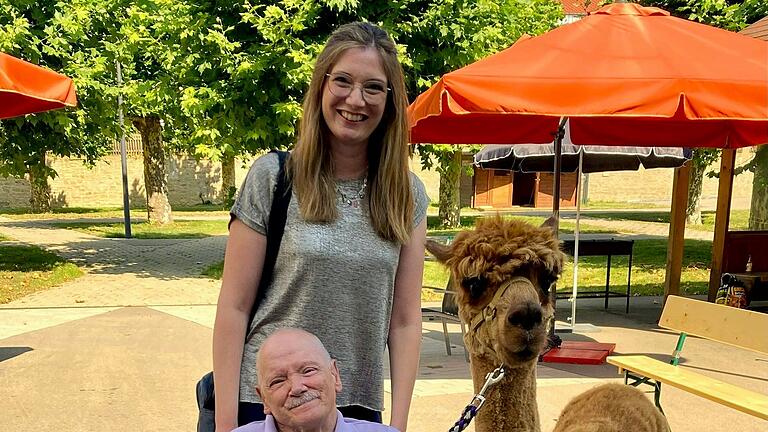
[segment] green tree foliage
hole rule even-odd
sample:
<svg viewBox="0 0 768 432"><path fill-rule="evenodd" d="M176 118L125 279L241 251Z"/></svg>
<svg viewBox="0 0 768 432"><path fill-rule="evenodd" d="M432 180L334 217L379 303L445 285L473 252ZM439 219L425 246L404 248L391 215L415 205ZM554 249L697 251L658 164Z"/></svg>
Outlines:
<svg viewBox="0 0 768 432"><path fill-rule="evenodd" d="M82 157L91 164L103 154L117 134L115 99L119 90L124 94L126 120L140 131L145 149L145 181L151 207L167 208L167 199L153 202L152 195L164 196L166 189L162 164L166 147L212 158L221 158L230 173L233 157L292 144L301 110L301 101L311 75L313 60L331 31L344 21L367 20L384 26L399 43L411 100L443 74L506 47L524 33L536 34L552 27L561 14L558 4L551 0L460 1L456 0L316 0L248 1L244 2L147 0L141 2L96 0L48 1L0 0L0 49L67 74L75 79L81 108L44 114L3 122L3 171L15 175L38 170L42 179L55 174L42 163L45 154ZM118 90L114 70L116 60L122 64L125 85ZM421 154L441 154L435 147L424 147ZM161 214L149 218L164 220Z"/></svg>
<svg viewBox="0 0 768 432"><path fill-rule="evenodd" d="M197 154L215 157L230 152L238 155L291 144L294 140L296 123L301 113L301 101L311 76L313 61L331 31L342 23L357 20L374 22L388 30L399 44L411 99L437 80L440 75L507 47L523 33L538 34L552 27L561 14L556 2L543 0L485 1L469 2L453 0L374 0L365 2L351 0L255 1L229 5L213 1L200 3L196 13L216 18L209 25L221 40L231 41L215 63L189 58L208 73L195 76L183 90L182 109L188 125L174 129L192 133L174 141L182 145L191 144Z"/></svg>
<svg viewBox="0 0 768 432"><path fill-rule="evenodd" d="M317 2L285 1L236 4L226 5L211 1L199 6L198 14L212 17L206 37L217 43L215 61L208 60L212 56L193 53L188 60L192 63L187 69L190 73L182 83L181 113L171 138L174 145L190 149L197 155L214 158L235 155L253 154L263 150L290 145L294 138L296 122L301 112L301 98L310 78L313 60L331 29L326 21L324 30L315 28L321 9Z"/></svg>
<svg viewBox="0 0 768 432"><path fill-rule="evenodd" d="M120 88L124 95L126 118L142 137L144 164L144 182L147 198L148 217L151 222L164 223L172 221L171 209L168 201L165 162L169 152L166 141L176 145L171 148L177 150L184 147L178 144L181 139L190 139L199 135L213 141L219 137L187 120L195 118L216 100L216 89L210 86L221 78L215 71L228 69L231 62L231 52L237 45L226 38L221 22L192 1L154 0L130 1L116 7L108 0L80 0L89 3L106 5L115 9L108 15L114 18L112 31L105 35L104 51L111 65L118 61L122 66L124 85Z"/></svg>
<svg viewBox="0 0 768 432"><path fill-rule="evenodd" d="M499 2L481 1L471 4L461 1L446 1L435 5L420 16L413 17L412 24L406 24L404 33L408 34L408 49L411 54L410 82L412 94L417 95L438 80L441 75L464 66L508 47L524 34L537 35L554 28L562 18L562 8L559 2L513 0ZM459 181L461 170L460 150L454 146L442 145L421 145L418 150L423 164L428 167L434 166L440 174L439 218L441 226L456 227L460 222Z"/></svg>
<svg viewBox="0 0 768 432"><path fill-rule="evenodd" d="M89 22L86 28L61 13L62 7L72 7L69 2L44 1L0 0L0 51L4 52L73 77L78 93L80 109L55 111L0 121L0 174L7 176L29 175L32 186L31 207L36 211L46 211L50 203L48 179L56 174L46 163L46 154L58 156L83 158L85 164L92 164L106 151L115 132L113 94L107 82L112 78L110 69L96 56L88 55L99 49L90 36L91 32L103 32L102 23L97 16L82 16Z"/></svg>
<svg viewBox="0 0 768 432"><path fill-rule="evenodd" d="M642 5L658 7L668 11L674 16L710 25L732 31L738 31L764 17L768 15L768 2L761 0L641 0Z"/></svg>
<svg viewBox="0 0 768 432"><path fill-rule="evenodd" d="M238 6L209 1L200 5L200 14L217 17L215 23L219 36L232 42L225 59L215 64L200 64L207 72L184 88L182 100L182 124L172 127L174 144L189 148L197 155L222 159L228 167L234 155L253 154L265 149L288 146L294 141L297 122L301 114L301 100L310 79L314 59L332 30L342 23L358 20L374 22L388 30L398 43L407 78L411 101L443 74L510 46L521 34L538 34L553 27L562 14L559 4L549 0L462 1L456 0L373 0L369 1L337 0L284 0L275 2L251 1ZM455 147L420 146L420 153L427 165L435 165L443 173L459 171L449 167Z"/></svg>
<svg viewBox="0 0 768 432"><path fill-rule="evenodd" d="M90 164L103 154L117 135L119 127L116 121L116 97L119 90L124 94L126 119L140 132L143 141L145 165L145 181L150 221L162 222L171 221L164 167L166 153L162 137L193 136L206 131L184 129L186 114L201 112L209 102L205 96L214 93L205 86L219 77L210 77L209 70L231 61L230 53L235 45L224 36L221 23L190 2L163 0L130 1L92 0L48 1L0 0L0 49L66 74L74 79L80 103L79 109L35 115L3 122L2 138L4 142L0 163L5 173L15 175L30 174L33 186L56 174L44 164L45 154L82 157ZM116 83L115 68L117 60L122 64L125 84L119 89ZM48 199L44 196L33 200L33 204L47 203ZM173 128L172 132L160 130L164 123Z"/></svg>

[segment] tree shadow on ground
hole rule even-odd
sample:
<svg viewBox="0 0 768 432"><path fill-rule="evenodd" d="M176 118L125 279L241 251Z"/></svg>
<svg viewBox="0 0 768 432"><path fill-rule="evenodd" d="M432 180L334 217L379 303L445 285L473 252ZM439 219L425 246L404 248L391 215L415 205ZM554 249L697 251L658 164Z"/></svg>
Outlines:
<svg viewBox="0 0 768 432"><path fill-rule="evenodd" d="M50 238L38 233L39 240L33 245L48 251L43 253L51 259L65 259L86 269L90 274L133 274L138 277L155 278L162 280L170 280L200 277L204 269L211 265L223 260L227 235L220 235L189 239L143 239L101 238L85 236L68 241L57 240L53 232L58 229L48 224L42 224L35 222L16 221L3 223L3 227L45 230L51 230ZM15 261L1 260L3 264L13 262L21 268L33 269L29 264L36 262L25 263L21 257Z"/></svg>
<svg viewBox="0 0 768 432"><path fill-rule="evenodd" d="M34 246L16 245L8 245L0 248L0 271L18 271L22 272L41 271L51 271L66 260L55 254Z"/></svg>

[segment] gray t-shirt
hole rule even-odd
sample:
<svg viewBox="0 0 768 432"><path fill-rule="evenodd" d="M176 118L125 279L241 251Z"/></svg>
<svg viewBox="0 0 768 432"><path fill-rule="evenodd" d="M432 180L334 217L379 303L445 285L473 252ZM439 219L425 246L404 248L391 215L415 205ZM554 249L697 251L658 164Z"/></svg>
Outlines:
<svg viewBox="0 0 768 432"><path fill-rule="evenodd" d="M284 327L302 328L315 334L324 344L332 357L338 360L343 388L336 398L339 406L358 405L379 411L383 410L383 363L393 299L394 283L401 246L381 239L374 230L367 212L367 204L354 207L338 202L339 218L328 224L306 222L300 217L296 195L293 194L288 208L286 225L271 284L256 312L245 346L241 368L240 401L261 402L255 391L257 382L255 362L258 348L267 336L276 329ZM271 153L257 159L252 166L239 192L231 213L251 228L265 235L278 169L278 156ZM411 173L411 183L415 202L414 227L424 219L429 201L422 182ZM346 196L353 196L361 189L363 179L338 182L339 187Z"/></svg>

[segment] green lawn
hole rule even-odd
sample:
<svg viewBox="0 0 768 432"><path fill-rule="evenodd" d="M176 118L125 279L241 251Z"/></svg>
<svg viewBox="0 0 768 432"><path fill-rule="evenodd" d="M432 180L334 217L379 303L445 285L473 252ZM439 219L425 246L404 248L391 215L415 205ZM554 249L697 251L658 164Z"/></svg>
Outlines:
<svg viewBox="0 0 768 432"><path fill-rule="evenodd" d="M461 216L460 221L461 229L444 229L438 228L439 220L437 215L427 215L427 223L428 235L437 235L452 236L465 229L469 229L475 226L476 220L485 217L492 217L494 214L472 214L474 215ZM524 221L534 225L540 225L548 218L544 217L517 215L505 215L504 218L511 218ZM580 232L585 233L613 233L613 231L601 227L593 226L583 222L580 225ZM564 221L560 220L560 233L573 233L575 229L575 222Z"/></svg>
<svg viewBox="0 0 768 432"><path fill-rule="evenodd" d="M617 220L624 220L669 223L669 211L637 212L607 212L590 212L583 216L602 219ZM729 230L740 230L747 229L748 225L749 210L732 210L730 215L729 226ZM702 211L702 225L689 225L685 228L695 230L712 232L714 229L715 215L714 211Z"/></svg>
<svg viewBox="0 0 768 432"><path fill-rule="evenodd" d="M0 246L0 304L4 304L32 293L50 288L81 276L83 272L75 265L66 261L54 254L33 246Z"/></svg>
<svg viewBox="0 0 768 432"><path fill-rule="evenodd" d="M582 209L638 209L661 208L668 208L668 206L650 203L634 202L626 202L604 201L597 201L589 200L586 205L582 205Z"/></svg>
<svg viewBox="0 0 768 432"><path fill-rule="evenodd" d="M665 277L667 240L637 240L634 246L631 285L632 295L662 295ZM686 240L685 244L681 285L682 292L688 295L708 293L709 269L711 255L711 241ZM604 291L606 272L606 257L584 257L579 260L579 291ZM626 288L628 257L613 257L611 265L611 291L624 292ZM425 262L424 286L445 287L449 276L438 262ZM570 256L558 283L558 290L571 291L573 284L573 262Z"/></svg>
<svg viewBox="0 0 768 432"><path fill-rule="evenodd" d="M634 246L631 289L633 295L662 295L666 268L667 240L637 240ZM681 291L687 295L704 294L708 291L709 269L711 258L711 241L685 240L681 279ZM606 257L584 257L579 260L579 291L604 291L606 271ZM613 257L611 268L611 290L621 292L626 290L628 257ZM561 290L571 291L573 283L573 265L570 257L558 284Z"/></svg>
<svg viewBox="0 0 768 432"><path fill-rule="evenodd" d="M631 287L632 295L662 295L666 268L666 258L667 240L636 240L634 248ZM686 294L704 294L708 291L709 270L711 251L711 241L686 240L685 244L681 285L682 292ZM579 291L599 291L604 289L606 272L606 257L583 257L579 263ZM448 272L439 262L425 262L423 286L445 288L449 277ZM628 261L628 257L613 257L611 268L611 291L624 292L626 286ZM558 285L560 290L570 291L573 283L573 259L569 257ZM221 262L206 269L202 274L215 279L220 279L223 266ZM434 301L440 299L440 294L424 289L422 293L422 301ZM430 230L429 235L439 235L447 232Z"/></svg>
<svg viewBox="0 0 768 432"><path fill-rule="evenodd" d="M663 292L664 274L666 266L666 240L641 240L636 242L632 279L632 293L638 295L659 295ZM151 225L142 220L132 223L133 236L137 238L198 238L213 235L224 235L227 231L227 220L200 220L178 221L166 226ZM706 293L707 289L711 248L711 242L687 240L681 282L682 289L688 294ZM605 257L588 257L581 260L579 270L579 285L581 290L600 290L604 288L605 278ZM64 222L53 223L57 227L77 230L105 237L124 237L124 227L122 223L89 222ZM122 209L61 209L49 215L57 219L122 217ZM664 222L668 221L668 212L616 212L606 211L597 213L591 212L590 216L609 219L634 220ZM427 262L425 266L424 286L444 287L448 278L447 272L437 263ZM612 264L612 290L622 291L626 283L627 258L615 257ZM213 206L198 206L191 208L174 210L174 215L226 215L227 211ZM429 235L454 235L458 230L442 230L437 228L437 216L431 210L427 220ZM748 210L733 211L731 222L732 230L746 225ZM492 215L474 211L461 218L462 229L472 228L478 218ZM569 290L572 285L572 265L568 263L558 285L561 290ZM223 263L218 263L205 270L204 275L216 279L221 277ZM581 224L581 231L587 233L610 233L606 229L589 225L588 221ZM509 216L538 225L544 221L545 217ZM704 224L701 229L711 229L714 218L712 212L704 212ZM572 221L561 221L561 233L572 233L575 225ZM41 215L27 215L11 211L3 214L20 219L30 219ZM438 295L424 291L424 300L440 299ZM134 217L145 210L133 210Z"/></svg>
<svg viewBox="0 0 768 432"><path fill-rule="evenodd" d="M132 221L131 226L132 237L143 239L178 239L201 238L214 235L226 235L228 220L178 220L169 224L159 225L150 224L144 221ZM72 222L68 223L55 223L51 225L58 228L73 229L90 234L108 238L123 238L125 234L125 227L123 223L92 222Z"/></svg>
<svg viewBox="0 0 768 432"><path fill-rule="evenodd" d="M202 275L210 277L210 278L218 280L221 279L223 271L223 266L224 262L221 261L217 263L210 266L203 271Z"/></svg>
<svg viewBox="0 0 768 432"><path fill-rule="evenodd" d="M749 210L732 210L729 219L729 230L747 230L749 223ZM701 225L692 226L693 229L699 229L700 226L702 230L710 231L714 231L715 217L715 211L702 211L702 220L703 224Z"/></svg>

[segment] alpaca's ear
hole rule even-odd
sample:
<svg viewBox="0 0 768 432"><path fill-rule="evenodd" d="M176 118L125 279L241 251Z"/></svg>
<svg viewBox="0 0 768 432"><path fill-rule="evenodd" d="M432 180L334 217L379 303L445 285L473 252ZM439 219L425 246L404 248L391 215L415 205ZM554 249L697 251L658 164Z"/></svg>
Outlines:
<svg viewBox="0 0 768 432"><path fill-rule="evenodd" d="M450 258L450 246L437 242L433 240L427 240L426 244L426 248L439 262L444 263Z"/></svg>
<svg viewBox="0 0 768 432"><path fill-rule="evenodd" d="M550 228L551 231L555 232L557 225L557 219L553 216L551 216L541 224L541 227L546 227Z"/></svg>

